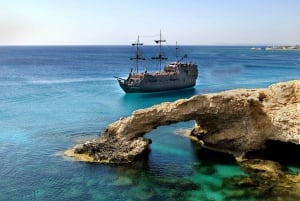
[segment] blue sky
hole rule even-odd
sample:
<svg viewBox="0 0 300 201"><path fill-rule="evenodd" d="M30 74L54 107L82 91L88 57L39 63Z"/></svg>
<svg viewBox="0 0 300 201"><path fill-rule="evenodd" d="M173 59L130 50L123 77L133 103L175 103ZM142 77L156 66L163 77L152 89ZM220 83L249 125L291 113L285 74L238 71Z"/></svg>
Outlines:
<svg viewBox="0 0 300 201"><path fill-rule="evenodd" d="M106 45L129 44L135 40L138 34L145 44L152 44L154 36L158 36L160 29L170 45L177 41L181 44L196 45L232 45L239 44L248 45L267 44L271 45L278 44L300 44L300 0L294 0L177 0L0 0L0 45Z"/></svg>

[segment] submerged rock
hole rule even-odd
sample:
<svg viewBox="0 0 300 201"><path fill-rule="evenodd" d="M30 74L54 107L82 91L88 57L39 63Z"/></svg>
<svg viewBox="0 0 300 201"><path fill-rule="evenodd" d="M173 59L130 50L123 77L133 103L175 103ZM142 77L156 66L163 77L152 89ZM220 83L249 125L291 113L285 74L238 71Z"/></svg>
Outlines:
<svg viewBox="0 0 300 201"><path fill-rule="evenodd" d="M110 185L122 187L126 186L130 186L134 184L133 183L132 181L129 177L122 176L118 177L115 181L112 181L114 182Z"/></svg>
<svg viewBox="0 0 300 201"><path fill-rule="evenodd" d="M81 159L83 158L87 161L111 163L128 163L133 161L144 153L151 141L143 137L146 133L159 126L184 121L195 120L195 126L191 133L190 137L199 142L203 147L232 154L236 157L244 156L247 152L264 148L266 141L271 140L300 144L300 80L275 84L263 89L240 89L211 94L199 95L194 96L188 99L183 99L172 102L166 102L144 109L134 111L131 116L121 119L109 125L103 132L99 140L93 142L89 142L75 147L65 153ZM81 157L83 155L88 157Z"/></svg>
<svg viewBox="0 0 300 201"><path fill-rule="evenodd" d="M251 176L246 180L241 180L240 183L244 181L248 181L247 183L248 187L252 186L255 187L255 191L257 196L267 200L300 200L300 171L296 174L290 174L284 171L283 167L278 163L273 161L256 159L252 159L248 160L237 160L242 169Z"/></svg>
<svg viewBox="0 0 300 201"><path fill-rule="evenodd" d="M296 174L291 174L287 172L285 168L278 163L274 161L257 159L237 159L237 161L240 166L248 175L241 175L225 178L223 179L222 192L225 200L267 200L265 201L281 200L296 201L300 200L300 171Z"/></svg>

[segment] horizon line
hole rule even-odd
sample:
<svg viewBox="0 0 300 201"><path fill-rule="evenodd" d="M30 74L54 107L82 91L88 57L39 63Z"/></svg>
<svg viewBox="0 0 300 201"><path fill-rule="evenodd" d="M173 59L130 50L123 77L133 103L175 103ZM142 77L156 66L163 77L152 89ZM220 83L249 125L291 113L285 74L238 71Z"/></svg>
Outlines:
<svg viewBox="0 0 300 201"><path fill-rule="evenodd" d="M255 43L251 44L247 43L219 43L220 44L216 43L212 44L181 44L178 46L295 46L300 44L295 44L291 45L290 43L276 43L278 44L272 43L273 44L265 43ZM131 44L0 44L0 47L15 47L30 46L34 47L43 46L131 46ZM144 46L156 46L158 45L152 44L144 44ZM164 46L176 46L176 44L168 44Z"/></svg>

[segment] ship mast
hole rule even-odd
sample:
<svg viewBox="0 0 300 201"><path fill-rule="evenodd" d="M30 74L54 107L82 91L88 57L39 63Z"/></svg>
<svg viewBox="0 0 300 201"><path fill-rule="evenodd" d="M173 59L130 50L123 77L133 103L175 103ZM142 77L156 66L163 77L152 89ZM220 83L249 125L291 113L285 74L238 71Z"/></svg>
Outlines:
<svg viewBox="0 0 300 201"><path fill-rule="evenodd" d="M176 40L176 62L178 63L179 62L178 57L178 48L179 50L178 45Z"/></svg>
<svg viewBox="0 0 300 201"><path fill-rule="evenodd" d="M132 43L132 46L136 46L136 52L135 57L130 58L130 60L136 60L136 71L138 74L139 60L145 60L144 56L143 58L142 55L140 53L139 46L141 46L144 44L139 42L139 37L138 35L137 41L136 43Z"/></svg>
<svg viewBox="0 0 300 201"><path fill-rule="evenodd" d="M178 57L178 49L179 49L177 41L176 42L176 62L179 63L180 63L183 59L188 57L187 54L184 54L182 58L179 60Z"/></svg>
<svg viewBox="0 0 300 201"><path fill-rule="evenodd" d="M163 56L162 47L162 42L166 42L166 40L162 40L161 34L161 30L160 32L160 39L158 40L154 40L156 44L159 44L159 49L158 56L156 57L152 57L152 59L159 60L159 65L160 69L159 69L161 72L161 66L162 60L167 60L167 58Z"/></svg>

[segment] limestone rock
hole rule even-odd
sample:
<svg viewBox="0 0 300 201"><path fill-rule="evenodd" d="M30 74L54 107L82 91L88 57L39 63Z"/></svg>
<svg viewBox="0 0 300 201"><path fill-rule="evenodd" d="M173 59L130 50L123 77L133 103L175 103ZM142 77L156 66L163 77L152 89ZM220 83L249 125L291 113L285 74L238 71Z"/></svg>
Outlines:
<svg viewBox="0 0 300 201"><path fill-rule="evenodd" d="M142 155L146 151L148 146L152 142L148 139L139 137L128 141L129 140L111 138L107 139L102 139L98 141L88 142L82 144L76 145L73 149L65 151L65 155L77 158L78 160L88 162L112 163L129 163L135 160Z"/></svg>
<svg viewBox="0 0 300 201"><path fill-rule="evenodd" d="M87 143L72 150L79 154L84 154L89 156L94 161L98 162L121 163L127 163L133 161L145 151L151 141L143 137L146 133L159 126L184 121L195 120L195 126L191 133L191 137L200 142L202 146L212 149L233 154L235 156L241 156L250 151L263 148L267 140L275 140L300 144L300 80L296 80L272 85L270 87L262 89L239 89L216 93L194 96L188 99L181 99L174 102L166 102L144 109L134 111L131 116L121 119L109 125L103 132L99 140L96 142Z"/></svg>

